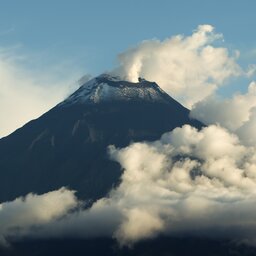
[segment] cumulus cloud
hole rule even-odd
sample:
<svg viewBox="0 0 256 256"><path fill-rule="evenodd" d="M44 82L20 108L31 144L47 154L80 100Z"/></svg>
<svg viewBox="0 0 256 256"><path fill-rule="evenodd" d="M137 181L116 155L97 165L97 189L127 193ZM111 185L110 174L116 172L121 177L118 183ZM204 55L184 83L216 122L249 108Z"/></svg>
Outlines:
<svg viewBox="0 0 256 256"><path fill-rule="evenodd" d="M231 55L227 48L219 47L215 47L214 43L222 38L222 35L215 32L213 26L209 25L201 25L189 36L177 35L162 41L156 40L150 40L144 41L136 47L130 49L119 55L119 66L114 72L128 80L135 81L140 77L157 82L165 91L188 107L192 107L195 103L209 96L229 78L234 76L245 75L252 75L254 68L252 67L246 72L242 70L236 62L239 55L238 51Z"/></svg>
<svg viewBox="0 0 256 256"><path fill-rule="evenodd" d="M251 146L256 145L256 136L254 130L256 126L255 114L256 102L256 84L253 80L248 87L248 92L244 94L235 94L233 97L225 99L216 96L212 96L206 99L195 104L191 111L190 116L201 121L206 124L219 124L224 127L237 134L242 141L247 145Z"/></svg>
<svg viewBox="0 0 256 256"><path fill-rule="evenodd" d="M68 211L78 206L78 201L74 195L74 191L72 191L62 188L61 189L54 191L41 195L29 194L25 197L21 197L14 200L14 201L2 203L0 205L0 242L5 245L7 244L6 238L13 236L24 235L30 228L38 226L45 225L50 222L63 215L68 213Z"/></svg>
<svg viewBox="0 0 256 256"><path fill-rule="evenodd" d="M0 117L1 123L0 138L7 135L24 124L32 119L36 118L64 99L72 89L72 84L76 87L74 78L78 74L68 74L68 76L61 76L61 78L56 70L50 70L50 66L47 73L41 72L32 72L23 64L27 62L26 58L15 54L11 49L4 49L0 48Z"/></svg>
<svg viewBox="0 0 256 256"><path fill-rule="evenodd" d="M237 239L251 239L251 232L255 230L256 219L254 215L256 198L256 175L255 148L248 148L241 144L237 136L218 126L213 125L199 131L185 124L182 128L177 128L173 131L162 136L161 140L151 143L135 143L126 148L119 150L113 147L110 149L112 158L121 163L125 171L122 177L122 182L118 188L111 193L110 203L119 206L123 216L122 222L115 233L115 237L123 244L129 244L141 239L153 237L160 233L172 235L187 235Z"/></svg>

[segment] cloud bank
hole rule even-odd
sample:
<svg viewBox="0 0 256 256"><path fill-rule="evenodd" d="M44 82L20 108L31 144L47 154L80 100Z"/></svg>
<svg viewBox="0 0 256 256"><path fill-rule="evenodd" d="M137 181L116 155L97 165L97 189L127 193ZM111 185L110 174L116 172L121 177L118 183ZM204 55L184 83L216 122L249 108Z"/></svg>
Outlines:
<svg viewBox="0 0 256 256"><path fill-rule="evenodd" d="M78 201L74 195L74 191L72 191L62 188L61 189L54 191L42 195L28 194L25 198L21 197L14 200L14 201L2 203L0 205L0 243L3 245L7 245L8 241L8 237L17 236L23 236L33 227L45 225L50 222L68 213L69 210L76 207L78 205Z"/></svg>
<svg viewBox="0 0 256 256"><path fill-rule="evenodd" d="M111 193L110 202L119 206L123 216L122 222L115 232L115 237L123 244L129 244L141 239L153 237L160 233L172 235L198 236L246 240L256 238L253 234L256 230L255 208L256 196L256 154L255 148L245 147L235 135L218 126L212 125L199 131L185 124L182 128L177 128L171 132L164 134L160 140L153 143L135 143L126 148L119 150L113 147L110 150L112 158L119 162L125 170L121 185Z"/></svg>
<svg viewBox="0 0 256 256"><path fill-rule="evenodd" d="M38 238L57 238L61 237L76 238L109 237L115 237L121 245L131 245L143 239L153 238L159 234L165 234L171 236L192 236L208 238L221 238L255 243L256 221L255 215L256 207L256 152L255 147L247 147L240 141L236 135L217 125L211 125L199 131L188 124L163 135L160 140L153 142L134 143L125 148L118 149L113 146L109 146L110 157L121 164L124 169L120 185L111 191L108 196L97 201L89 208L83 208L74 196L74 192L64 189L48 193L40 196L30 195L23 199L1 204L0 213L0 222L6 225L1 225L0 234L2 238L31 236Z"/></svg>
<svg viewBox="0 0 256 256"><path fill-rule="evenodd" d="M227 79L242 75L249 75L253 74L253 66L246 74L236 62L239 55L238 51L232 55L227 48L219 47L214 46L214 43L222 39L222 35L215 32L213 26L209 25L201 25L189 36L177 35L162 41L156 40L150 40L144 41L137 46L126 51L118 56L119 65L114 72L122 77L131 81L137 81L139 76L148 80L157 82L165 91L189 108L191 108L196 102L200 101L210 95L223 85Z"/></svg>

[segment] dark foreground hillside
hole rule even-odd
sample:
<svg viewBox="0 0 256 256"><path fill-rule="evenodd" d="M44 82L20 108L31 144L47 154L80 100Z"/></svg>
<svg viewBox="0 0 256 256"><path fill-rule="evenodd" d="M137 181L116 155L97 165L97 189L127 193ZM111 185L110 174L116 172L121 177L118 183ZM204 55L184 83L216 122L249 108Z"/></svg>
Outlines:
<svg viewBox="0 0 256 256"><path fill-rule="evenodd" d="M22 255L37 256L53 255L54 256L86 256L84 255L101 256L256 256L256 248L239 244L233 242L198 239L183 239L162 237L152 240L141 242L132 248L119 248L116 242L111 239L78 240L33 240L13 243L13 247L6 250L0 249L0 255L7 256L18 256Z"/></svg>

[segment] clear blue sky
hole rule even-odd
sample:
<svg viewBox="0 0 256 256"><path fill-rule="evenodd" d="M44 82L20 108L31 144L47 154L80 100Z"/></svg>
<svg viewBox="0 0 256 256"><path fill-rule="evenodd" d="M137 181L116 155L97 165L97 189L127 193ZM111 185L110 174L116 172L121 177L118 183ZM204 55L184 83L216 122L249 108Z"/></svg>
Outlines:
<svg viewBox="0 0 256 256"><path fill-rule="evenodd" d="M255 17L256 1L252 0L234 1L210 0L190 0L168 1L160 0L156 1L150 0L131 0L127 1L115 0L95 0L91 1L83 0L43 0L39 1L31 0L10 0L6 1L0 0L0 46L8 47L19 45L22 52L32 54L44 54L38 65L45 65L49 62L72 59L76 65L82 65L89 73L97 74L112 66L118 53L146 39L156 38L163 39L174 34L188 34L200 24L210 24L216 27L217 32L223 33L227 44L242 52L256 47L256 38L255 29L256 21Z"/></svg>

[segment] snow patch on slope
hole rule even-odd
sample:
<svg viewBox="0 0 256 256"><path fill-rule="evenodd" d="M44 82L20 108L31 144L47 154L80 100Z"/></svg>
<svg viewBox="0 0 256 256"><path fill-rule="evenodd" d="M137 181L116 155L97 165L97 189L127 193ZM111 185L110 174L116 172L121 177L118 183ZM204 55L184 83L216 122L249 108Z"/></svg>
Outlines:
<svg viewBox="0 0 256 256"><path fill-rule="evenodd" d="M141 100L150 102L154 102L159 101L164 103L168 101L167 97L169 97L164 91L160 89L158 85L152 82L147 81L143 79L139 79L139 82L135 83L123 81L118 77L113 76L104 74L91 80L83 85L74 93L70 96L62 103L59 105L87 104L92 104L113 101L139 101Z"/></svg>

